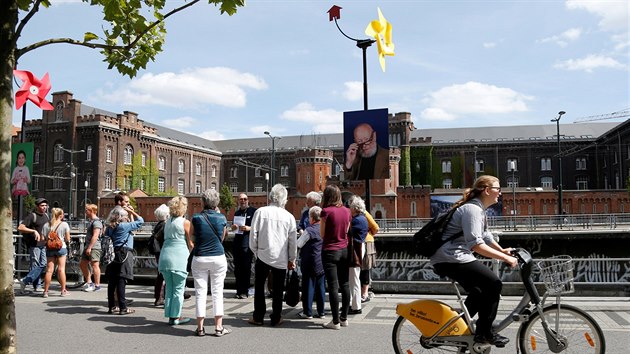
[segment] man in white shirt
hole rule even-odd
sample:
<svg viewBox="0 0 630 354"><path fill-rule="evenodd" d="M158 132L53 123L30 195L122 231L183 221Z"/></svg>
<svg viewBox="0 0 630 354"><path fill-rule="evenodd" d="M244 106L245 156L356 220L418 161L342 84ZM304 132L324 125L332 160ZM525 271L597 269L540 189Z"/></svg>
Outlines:
<svg viewBox="0 0 630 354"><path fill-rule="evenodd" d="M287 199L288 192L282 184L277 184L272 187L270 194L270 205L257 209L252 220L249 241L249 247L256 258L255 269L254 315L248 322L254 325L262 325L266 311L265 296L265 282L271 272L273 287L272 312L270 316L272 326L280 325L283 321L281 317L285 279L287 270L295 269L297 246L296 238L297 233L295 217L284 209Z"/></svg>

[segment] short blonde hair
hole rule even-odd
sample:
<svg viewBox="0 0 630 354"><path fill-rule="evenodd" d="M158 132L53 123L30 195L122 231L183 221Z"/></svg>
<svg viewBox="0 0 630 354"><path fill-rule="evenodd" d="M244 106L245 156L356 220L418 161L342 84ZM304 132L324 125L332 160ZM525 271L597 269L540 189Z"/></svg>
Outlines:
<svg viewBox="0 0 630 354"><path fill-rule="evenodd" d="M168 202L169 211L171 216L176 217L182 216L186 213L188 204L187 198L183 196L177 196L173 198Z"/></svg>

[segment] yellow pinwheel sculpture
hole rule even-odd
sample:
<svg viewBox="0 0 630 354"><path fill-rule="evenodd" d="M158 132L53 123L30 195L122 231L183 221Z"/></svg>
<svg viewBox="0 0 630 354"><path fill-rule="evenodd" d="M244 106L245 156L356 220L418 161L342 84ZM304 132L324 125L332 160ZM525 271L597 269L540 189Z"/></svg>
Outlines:
<svg viewBox="0 0 630 354"><path fill-rule="evenodd" d="M394 56L394 45L392 41L392 25L386 20L379 7L378 9L379 20L372 20L365 30L366 35L372 37L376 40L381 68L385 73L385 56Z"/></svg>

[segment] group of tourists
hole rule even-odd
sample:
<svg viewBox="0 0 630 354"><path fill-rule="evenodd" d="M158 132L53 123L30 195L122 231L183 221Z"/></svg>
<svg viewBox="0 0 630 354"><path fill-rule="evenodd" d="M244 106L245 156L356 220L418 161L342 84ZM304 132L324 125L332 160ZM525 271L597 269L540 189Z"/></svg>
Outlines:
<svg viewBox="0 0 630 354"><path fill-rule="evenodd" d="M232 249L237 300L250 298L252 261L254 265L253 315L248 321L252 325L264 325L266 311L266 297L272 297L272 308L269 317L271 326L281 325L284 321L281 315L287 270L297 270L299 249L300 271L302 275L302 310L297 316L302 319L325 318L325 285L327 281L332 320L323 327L335 329L348 325L348 315L361 313L361 304L368 301L369 269L374 263L373 235L378 232L378 226L365 208L365 202L355 195L344 204L338 186L328 186L322 195L313 191L307 195L307 207L296 226L295 217L285 209L288 193L284 185L276 184L269 193L269 205L256 209L250 206L247 194L240 194L231 229L235 232ZM227 219L218 208L220 198L217 190L209 189L201 194L203 210L187 220L188 199L179 195L153 211L157 221L152 234L159 246L155 256L159 268L154 291L156 306L164 305L164 316L170 325L175 326L192 322L191 318L182 316L186 280L190 272L194 281L196 334L204 337L207 296L211 294L214 336L223 336L233 331L223 325L223 291L228 266L223 243L228 231ZM83 291L101 291L101 241L103 237L110 238L114 248L114 259L106 267L108 313L122 315L136 313L126 296L126 284L133 279L134 251L134 233L145 221L132 207L126 194L120 193L115 196L115 206L102 223L98 217L96 205L86 204L87 225L85 246L80 265L86 284ZM47 213L48 201L40 197L33 213L26 216L18 228L28 246L31 263L30 271L20 282L22 291L31 283L36 291L41 288L40 276L45 270L43 296L48 297L51 278L56 264L62 297L68 295L65 283L65 266L70 229L60 208L53 208L50 219ZM59 250L47 250L47 239L52 229L61 236L63 245ZM343 293L340 307L338 292ZM316 302L316 313L311 307Z"/></svg>

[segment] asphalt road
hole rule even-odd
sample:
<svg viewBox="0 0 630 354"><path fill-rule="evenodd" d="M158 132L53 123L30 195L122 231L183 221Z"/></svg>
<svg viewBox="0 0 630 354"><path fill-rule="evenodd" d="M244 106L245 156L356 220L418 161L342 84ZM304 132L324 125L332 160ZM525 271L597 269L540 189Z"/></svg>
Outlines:
<svg viewBox="0 0 630 354"><path fill-rule="evenodd" d="M233 298L235 291L227 289L225 293L225 310L224 325L232 329L233 333L220 338L211 336L201 337L194 336L195 324L191 323L179 326L168 326L162 308L153 307L152 287L143 285L128 285L127 296L135 301L131 306L136 310L136 314L124 316L107 314L105 288L96 294L73 290L68 297L59 297L59 286L52 283L49 299L35 293L19 294L19 285L15 285L18 329L18 353L25 353L215 353L392 353L391 334L396 315L395 304L427 296L391 294L379 294L364 306L363 314L350 316L349 326L337 331L322 328L323 319L304 320L296 318L301 307L287 308L283 311L284 323L277 327L264 326L260 327L250 325L246 322L253 310L253 298L241 300ZM586 310L596 319L605 332L608 353L628 353L630 326L630 298L568 298L567 302ZM517 303L517 297L503 297L499 317L506 315L509 309ZM184 303L183 315L193 317L195 305L194 296ZM513 341L504 349L493 348L492 353L516 353ZM503 334L513 339L518 325L512 324ZM437 296L441 300L454 304L454 296ZM206 320L206 331L212 332L213 320ZM208 314L212 313L209 297Z"/></svg>

